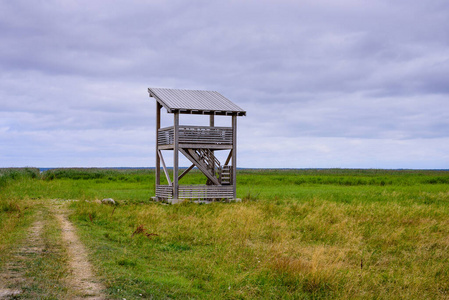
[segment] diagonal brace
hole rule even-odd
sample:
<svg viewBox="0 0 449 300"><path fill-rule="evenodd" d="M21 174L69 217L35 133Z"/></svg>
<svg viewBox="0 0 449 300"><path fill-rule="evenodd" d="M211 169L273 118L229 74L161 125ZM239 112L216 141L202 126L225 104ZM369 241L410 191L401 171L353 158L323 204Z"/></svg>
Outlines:
<svg viewBox="0 0 449 300"><path fill-rule="evenodd" d="M195 167L195 164L192 164L189 168L184 171L178 178L178 181L183 177L191 170Z"/></svg>
<svg viewBox="0 0 449 300"><path fill-rule="evenodd" d="M225 166L229 164L230 160L232 157L233 149L231 149L227 158L224 165L225 165Z"/></svg>
<svg viewBox="0 0 449 300"><path fill-rule="evenodd" d="M172 186L172 181L171 183L170 177L167 170L162 154L160 150L158 150L158 153L159 157L161 160L164 172L168 182L169 186Z"/></svg>
<svg viewBox="0 0 449 300"><path fill-rule="evenodd" d="M196 165L198 169L200 169L205 176L209 179L216 185L220 185L220 184L217 178L211 174L209 169L200 161L198 156L192 149L188 149L180 148L179 151L195 165Z"/></svg>

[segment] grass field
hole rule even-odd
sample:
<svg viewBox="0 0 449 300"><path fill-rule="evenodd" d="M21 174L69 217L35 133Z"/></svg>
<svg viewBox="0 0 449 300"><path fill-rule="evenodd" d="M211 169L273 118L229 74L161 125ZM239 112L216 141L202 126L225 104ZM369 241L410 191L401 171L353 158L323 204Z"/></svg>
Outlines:
<svg viewBox="0 0 449 300"><path fill-rule="evenodd" d="M78 226L80 237L90 251L91 259L111 298L126 299L151 298L240 299L279 298L283 299L350 298L377 298L434 299L449 298L449 171L327 170L239 170L237 195L244 200L240 203L229 203L165 205L148 201L154 194L154 171L143 170L59 169L40 174L34 169L2 170L0 177L0 249L3 254L20 239L33 218L37 205L50 199L79 200L70 202L71 220ZM206 179L195 171L192 176L184 178L181 183L203 183ZM118 206L101 205L94 200L110 197L118 201Z"/></svg>

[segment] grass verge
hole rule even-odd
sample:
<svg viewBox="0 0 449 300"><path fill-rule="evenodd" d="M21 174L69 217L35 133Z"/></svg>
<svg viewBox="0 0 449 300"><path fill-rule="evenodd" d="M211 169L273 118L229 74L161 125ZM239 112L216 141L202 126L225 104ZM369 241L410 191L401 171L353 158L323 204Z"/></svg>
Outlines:
<svg viewBox="0 0 449 300"><path fill-rule="evenodd" d="M0 268L8 261L11 250L16 242L22 239L26 236L26 229L30 226L35 214L35 208L32 202L29 201L28 197L17 196L16 190L9 187L13 184L16 184L25 180L31 180L35 181L39 176L39 172L37 169L27 168L21 169L9 168L7 169L0 169L0 254Z"/></svg>

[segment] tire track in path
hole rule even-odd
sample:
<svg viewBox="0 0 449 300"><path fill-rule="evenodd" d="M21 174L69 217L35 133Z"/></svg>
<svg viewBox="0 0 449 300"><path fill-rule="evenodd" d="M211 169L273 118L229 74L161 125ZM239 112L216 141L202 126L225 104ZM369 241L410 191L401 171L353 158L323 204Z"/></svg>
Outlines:
<svg viewBox="0 0 449 300"><path fill-rule="evenodd" d="M44 247L44 242L42 236L42 234L44 223L40 210L36 215L36 219L29 229L25 241L20 244L22 245L13 251L11 258L5 265L0 275L0 299L14 299L20 296L23 291L23 287L28 285L29 279L25 277L27 261L31 260L42 254Z"/></svg>
<svg viewBox="0 0 449 300"><path fill-rule="evenodd" d="M102 291L106 289L105 288L94 275L93 268L88 259L88 252L80 240L76 232L76 229L72 223L67 219L67 212L63 207L54 205L53 211L57 220L58 220L62 231L62 239L68 254L68 261L70 272L66 280L68 285L75 293L75 297L71 297L71 299L106 299L106 298Z"/></svg>

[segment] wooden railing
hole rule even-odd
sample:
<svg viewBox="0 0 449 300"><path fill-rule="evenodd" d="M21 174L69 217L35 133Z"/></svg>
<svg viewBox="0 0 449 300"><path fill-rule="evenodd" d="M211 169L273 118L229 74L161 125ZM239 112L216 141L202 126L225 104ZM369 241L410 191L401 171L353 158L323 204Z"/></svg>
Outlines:
<svg viewBox="0 0 449 300"><path fill-rule="evenodd" d="M232 145L232 127L219 127L197 126L179 126L179 144L204 144L227 145ZM158 129L158 145L170 145L174 143L174 127L173 126L169 127Z"/></svg>
<svg viewBox="0 0 449 300"><path fill-rule="evenodd" d="M181 199L233 199L233 187L229 185L227 186L205 185L179 185L178 198ZM156 197L162 198L167 200L173 198L173 186L165 185L156 185Z"/></svg>

